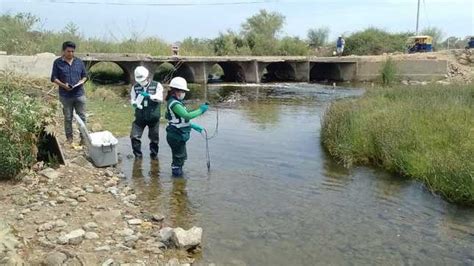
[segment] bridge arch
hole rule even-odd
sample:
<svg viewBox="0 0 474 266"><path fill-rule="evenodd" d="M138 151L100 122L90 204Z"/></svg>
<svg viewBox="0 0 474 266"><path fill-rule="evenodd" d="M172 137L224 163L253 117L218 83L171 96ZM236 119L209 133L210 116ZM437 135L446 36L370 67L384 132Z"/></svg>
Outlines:
<svg viewBox="0 0 474 266"><path fill-rule="evenodd" d="M232 82L241 83L246 82L245 72L242 66L239 64L235 62L218 62L217 64L221 67L224 73L223 77L223 81L228 82Z"/></svg>
<svg viewBox="0 0 474 266"><path fill-rule="evenodd" d="M355 78L357 70L357 65L353 62L317 62L312 64L310 71L310 81L340 81L351 80Z"/></svg>
<svg viewBox="0 0 474 266"><path fill-rule="evenodd" d="M174 77L179 76L184 78L189 83L194 83L195 81L195 77L194 70L190 65L185 62L181 61L177 61L179 62L168 62L171 63L175 68L175 70L172 76Z"/></svg>
<svg viewBox="0 0 474 266"><path fill-rule="evenodd" d="M296 73L295 69L291 63L287 62L272 62L274 63L269 63L262 72L261 79L262 82L272 82L295 81L296 79Z"/></svg>
<svg viewBox="0 0 474 266"><path fill-rule="evenodd" d="M91 73L91 69L95 66L102 63L108 63L113 64L119 67L123 72L123 81L127 84L133 82L132 76L133 74L133 69L130 69L130 68L127 64L115 61L83 61L85 65L87 73L88 73L90 78Z"/></svg>
<svg viewBox="0 0 474 266"><path fill-rule="evenodd" d="M128 71L125 67L121 65L116 62L110 61L102 61L98 62L90 62L90 64L86 64L86 68L88 75L89 79L94 82L101 84L128 83L129 75Z"/></svg>

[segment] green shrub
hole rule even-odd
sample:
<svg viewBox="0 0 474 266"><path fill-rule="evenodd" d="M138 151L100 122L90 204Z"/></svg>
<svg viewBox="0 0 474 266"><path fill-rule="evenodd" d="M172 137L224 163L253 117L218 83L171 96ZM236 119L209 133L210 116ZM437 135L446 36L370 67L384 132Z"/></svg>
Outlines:
<svg viewBox="0 0 474 266"><path fill-rule="evenodd" d="M354 55L380 55L384 53L399 52L404 52L407 38L413 34L408 32L406 33L391 33L381 29L372 27L361 31L359 31L352 34L345 38L345 47L344 54L347 55L353 54Z"/></svg>
<svg viewBox="0 0 474 266"><path fill-rule="evenodd" d="M390 86L392 84L396 77L397 71L396 66L394 62L391 58L388 58L383 64L381 69L380 71L381 83L386 86Z"/></svg>
<svg viewBox="0 0 474 266"><path fill-rule="evenodd" d="M39 101L27 96L19 90L19 88L6 80L0 80L0 92L2 95L0 101L0 179L10 179L15 177L19 174L21 170L32 165L36 161L37 150L36 146L37 142L37 137L43 127L43 115L45 110Z"/></svg>

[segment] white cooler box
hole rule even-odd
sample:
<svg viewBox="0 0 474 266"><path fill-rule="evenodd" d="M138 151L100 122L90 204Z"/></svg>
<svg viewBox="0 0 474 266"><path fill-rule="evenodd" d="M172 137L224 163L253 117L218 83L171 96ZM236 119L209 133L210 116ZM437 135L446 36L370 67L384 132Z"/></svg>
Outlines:
<svg viewBox="0 0 474 266"><path fill-rule="evenodd" d="M79 129L81 133L85 138L86 143L88 150L89 156L93 162L95 166L100 167L104 167L118 164L118 157L116 149L116 145L118 144L118 140L114 137L112 133L108 131L103 131L99 132L89 133L84 123L78 115L74 113L74 116L79 125Z"/></svg>

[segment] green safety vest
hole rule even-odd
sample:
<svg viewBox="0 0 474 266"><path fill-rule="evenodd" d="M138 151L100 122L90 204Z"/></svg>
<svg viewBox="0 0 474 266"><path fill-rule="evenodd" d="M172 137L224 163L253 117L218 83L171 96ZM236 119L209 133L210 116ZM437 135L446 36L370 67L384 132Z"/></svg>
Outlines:
<svg viewBox="0 0 474 266"><path fill-rule="evenodd" d="M189 120L186 120L173 112L172 108L177 104L182 105L186 110L186 106L182 102L178 100L174 97L171 97L167 103L167 112L165 116L168 122L167 132L177 139L185 141L189 140L191 128Z"/></svg>
<svg viewBox="0 0 474 266"><path fill-rule="evenodd" d="M143 109L135 108L135 119L148 122L157 122L160 120L161 112L161 104L150 99L144 99L142 103ZM141 85L137 83L133 85L133 89L136 97L142 92L146 90L150 95L154 95L156 93L159 83L155 81L151 81L146 88L142 87Z"/></svg>

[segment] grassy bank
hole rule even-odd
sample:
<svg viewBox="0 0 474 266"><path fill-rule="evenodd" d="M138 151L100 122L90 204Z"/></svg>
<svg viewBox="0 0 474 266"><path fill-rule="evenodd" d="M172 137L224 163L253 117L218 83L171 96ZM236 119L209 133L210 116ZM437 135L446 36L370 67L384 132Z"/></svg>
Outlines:
<svg viewBox="0 0 474 266"><path fill-rule="evenodd" d="M474 205L474 85L465 86L439 87L434 86L415 87L377 88L369 90L362 98L337 101L329 107L323 120L322 141L329 153L348 167L355 164L375 165L384 169L423 181L428 188L443 195L449 201L470 205Z"/></svg>
<svg viewBox="0 0 474 266"><path fill-rule="evenodd" d="M86 90L88 100L87 105L87 113L92 114L89 120L89 128L97 128L110 131L116 136L121 137L130 135L131 124L133 120L133 111L130 105L128 97L123 97L128 93L129 87L128 85L120 86L98 86L92 83L87 83Z"/></svg>
<svg viewBox="0 0 474 266"><path fill-rule="evenodd" d="M101 130L108 130L118 137L125 137L130 135L131 125L134 119L134 111L130 104L130 85L99 85L92 82L86 83L87 107L87 111L90 115L88 123L88 127L94 131ZM194 84L188 84L191 91L187 93L187 98L199 97L203 92L201 86ZM166 104L161 104L161 122L162 126L166 126L165 114L166 110ZM197 108L197 103L189 103L188 108Z"/></svg>

